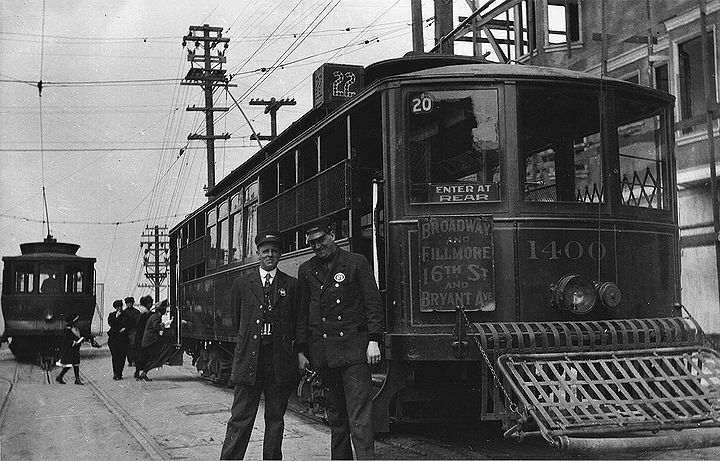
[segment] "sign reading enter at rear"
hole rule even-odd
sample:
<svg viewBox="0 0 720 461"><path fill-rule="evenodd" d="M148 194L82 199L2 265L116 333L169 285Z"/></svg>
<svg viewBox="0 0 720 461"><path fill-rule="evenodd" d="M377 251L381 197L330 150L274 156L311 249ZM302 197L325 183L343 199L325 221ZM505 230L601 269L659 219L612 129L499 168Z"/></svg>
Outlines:
<svg viewBox="0 0 720 461"><path fill-rule="evenodd" d="M432 183L428 184L428 201L433 203L474 202L495 201L499 200L498 185L495 183L479 183L459 182L457 183Z"/></svg>

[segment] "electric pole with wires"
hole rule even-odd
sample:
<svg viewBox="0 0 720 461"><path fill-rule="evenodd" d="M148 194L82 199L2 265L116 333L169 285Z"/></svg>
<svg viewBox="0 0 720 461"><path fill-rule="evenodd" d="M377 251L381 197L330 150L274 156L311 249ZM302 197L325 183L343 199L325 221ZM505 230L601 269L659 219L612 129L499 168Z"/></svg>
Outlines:
<svg viewBox="0 0 720 461"><path fill-rule="evenodd" d="M188 35L183 37L183 48L189 43L194 43L195 49L188 49L188 60L193 64L202 62L202 67L191 67L180 85L200 85L204 92L205 100L205 107L187 107L186 111L205 111L205 121L206 129L204 135L192 133L188 136L187 140L205 140L207 153L207 190L210 191L215 185L215 174L214 141L218 139L226 140L230 138L230 133L216 135L214 131L214 112L228 111L228 107L214 107L213 100L213 90L219 87L237 86L229 84L222 66L227 61L223 51L228 47L229 39L222 37L222 27L212 27L207 24L201 26L190 26ZM224 50L217 49L217 45L223 43ZM217 54L212 54L214 49Z"/></svg>
<svg viewBox="0 0 720 461"><path fill-rule="evenodd" d="M141 237L141 247L145 247L143 259L143 264L146 278L152 283L148 284L138 284L138 287L154 288L155 292L155 301L159 301L160 295L160 289L167 277L169 262L169 245L170 241L167 227L154 226L154 228L146 227Z"/></svg>

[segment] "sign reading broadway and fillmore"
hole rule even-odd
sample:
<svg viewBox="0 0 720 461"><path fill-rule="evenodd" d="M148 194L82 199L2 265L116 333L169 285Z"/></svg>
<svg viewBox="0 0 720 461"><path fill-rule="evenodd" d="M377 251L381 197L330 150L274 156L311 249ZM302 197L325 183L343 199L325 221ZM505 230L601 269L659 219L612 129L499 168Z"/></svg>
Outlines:
<svg viewBox="0 0 720 461"><path fill-rule="evenodd" d="M419 222L420 310L424 312L435 311L454 311L456 306L461 305L467 310L495 311L493 236L493 222L491 217L439 217L421 218Z"/></svg>

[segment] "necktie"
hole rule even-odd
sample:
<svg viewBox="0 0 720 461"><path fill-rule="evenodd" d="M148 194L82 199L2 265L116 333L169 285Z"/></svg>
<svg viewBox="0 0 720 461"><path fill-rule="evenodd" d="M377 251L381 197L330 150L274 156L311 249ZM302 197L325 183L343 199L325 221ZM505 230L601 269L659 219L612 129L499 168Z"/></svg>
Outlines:
<svg viewBox="0 0 720 461"><path fill-rule="evenodd" d="M270 319L270 314L269 314L272 309L270 298L271 284L271 276L268 272L265 277L265 281L263 287L264 302L263 303L263 324L262 335L270 335L272 322Z"/></svg>

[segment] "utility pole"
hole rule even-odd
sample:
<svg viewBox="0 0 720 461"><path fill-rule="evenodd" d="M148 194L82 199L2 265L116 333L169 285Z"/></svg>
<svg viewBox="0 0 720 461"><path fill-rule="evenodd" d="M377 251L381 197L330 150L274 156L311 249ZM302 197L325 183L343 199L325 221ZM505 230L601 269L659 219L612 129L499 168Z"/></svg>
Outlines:
<svg viewBox="0 0 720 461"><path fill-rule="evenodd" d="M251 99L248 105L264 105L265 107L264 114L270 114L271 122L271 136L257 134L253 133L249 139L267 140L272 141L277 135L277 126L276 113L283 105L296 105L295 99L284 99L276 100L274 97L269 100L259 99Z"/></svg>
<svg viewBox="0 0 720 461"><path fill-rule="evenodd" d="M193 64L199 62L203 64L202 68L191 67L181 84L201 86L205 95L205 107L188 107L186 111L201 111L205 112L206 135L202 135L195 133L190 134L187 139L192 140L202 139L206 141L207 159L207 172L208 178L207 187L210 191L215 185L215 173L214 142L217 138L226 140L230 138L230 134L226 133L219 135L215 135L214 128L214 112L221 111L228 111L227 107L213 107L213 90L217 87L237 86L229 84L221 65L227 61L223 50L216 49L217 55L211 54L220 42L224 44L224 50L228 47L229 38L222 38L222 27L212 27L207 24L201 26L190 26L188 35L183 37L183 48L189 42L194 43L196 49L188 50L188 61ZM202 53L197 53L197 49L201 47L202 42Z"/></svg>
<svg viewBox="0 0 720 461"><path fill-rule="evenodd" d="M706 8L705 0L699 0L700 19L701 27L701 43L702 57L703 77L706 107L706 124L708 145L708 149L710 164L710 185L712 200L715 250L718 291L720 296L720 202L718 199L716 162L715 147L715 141L713 133L714 117L714 113L713 108L717 106L717 102L711 81L712 76L710 67L714 61L710 58L710 48L707 43L708 33L707 29Z"/></svg>
<svg viewBox="0 0 720 461"><path fill-rule="evenodd" d="M421 0L411 0L412 35L413 51L422 53L424 50L424 44L422 16L422 7Z"/></svg>
<svg viewBox="0 0 720 461"><path fill-rule="evenodd" d="M154 228L146 227L141 237L141 247L145 247L143 258L143 264L146 278L152 283L148 284L138 284L138 287L155 288L155 301L159 301L160 295L160 289L163 285L163 281L166 279L169 266L169 236L167 227L154 226Z"/></svg>

